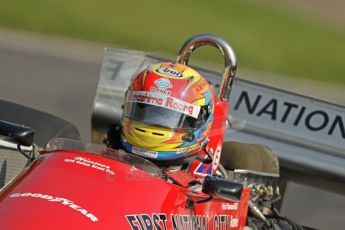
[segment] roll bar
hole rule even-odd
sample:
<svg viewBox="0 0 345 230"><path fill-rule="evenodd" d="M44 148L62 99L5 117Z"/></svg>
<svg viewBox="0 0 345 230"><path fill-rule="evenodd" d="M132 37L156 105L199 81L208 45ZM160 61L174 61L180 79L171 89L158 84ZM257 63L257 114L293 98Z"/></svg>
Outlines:
<svg viewBox="0 0 345 230"><path fill-rule="evenodd" d="M198 34L191 37L183 44L180 50L179 55L177 58L177 63L185 65L188 65L189 58L193 51L202 46L207 45L213 46L219 50L224 58L224 65L225 63L222 82L219 93L217 96L219 98L223 101L228 101L232 87L232 83L235 77L236 73L237 66L236 57L235 53L231 46L222 38L218 36L213 34L209 34L205 33L206 34Z"/></svg>

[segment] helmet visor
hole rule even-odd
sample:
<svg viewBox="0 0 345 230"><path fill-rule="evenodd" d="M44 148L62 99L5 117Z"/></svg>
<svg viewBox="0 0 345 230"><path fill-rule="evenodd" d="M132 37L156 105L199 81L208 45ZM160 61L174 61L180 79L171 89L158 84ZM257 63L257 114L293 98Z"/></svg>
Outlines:
<svg viewBox="0 0 345 230"><path fill-rule="evenodd" d="M162 107L149 104L142 103L136 102L127 102L124 109L124 115L125 117L135 121L139 121L146 124L153 125L175 129L179 129L189 131L194 130L202 126L206 122L207 118L200 113L199 117L195 118L186 114L177 111Z"/></svg>

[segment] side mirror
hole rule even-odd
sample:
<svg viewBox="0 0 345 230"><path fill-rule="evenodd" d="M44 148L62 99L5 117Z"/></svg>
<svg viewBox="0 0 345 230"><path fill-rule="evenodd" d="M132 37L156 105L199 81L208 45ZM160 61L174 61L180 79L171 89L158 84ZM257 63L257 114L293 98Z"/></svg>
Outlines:
<svg viewBox="0 0 345 230"><path fill-rule="evenodd" d="M226 200L237 201L239 201L242 195L243 188L243 184L234 182L229 180L223 179L213 176L206 176L204 180L202 190L203 192L212 196L216 195Z"/></svg>
<svg viewBox="0 0 345 230"><path fill-rule="evenodd" d="M6 141L24 146L30 146L33 144L34 130L31 128L8 122L0 120L0 136L4 136Z"/></svg>

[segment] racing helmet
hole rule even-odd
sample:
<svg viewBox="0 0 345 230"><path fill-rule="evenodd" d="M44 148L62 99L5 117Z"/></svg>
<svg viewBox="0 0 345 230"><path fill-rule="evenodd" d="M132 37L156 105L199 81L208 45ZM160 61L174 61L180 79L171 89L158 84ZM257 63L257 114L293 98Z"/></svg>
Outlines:
<svg viewBox="0 0 345 230"><path fill-rule="evenodd" d="M129 87L126 93L121 122L122 128L121 142L124 149L129 152L143 157L148 158L156 163L178 164L182 164L185 160L194 158L207 142L207 135L212 125L214 108L214 102L213 89L209 84L198 72L191 68L181 64L173 63L159 63L150 66L133 78Z"/></svg>

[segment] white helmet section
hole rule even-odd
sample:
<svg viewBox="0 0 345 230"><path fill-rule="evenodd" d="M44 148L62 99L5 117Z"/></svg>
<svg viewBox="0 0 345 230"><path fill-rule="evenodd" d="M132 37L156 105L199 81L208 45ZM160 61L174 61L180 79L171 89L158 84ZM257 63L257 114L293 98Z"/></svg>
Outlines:
<svg viewBox="0 0 345 230"><path fill-rule="evenodd" d="M160 94L143 91L128 91L127 94L127 102L134 102L147 104L161 107L169 109L186 114L195 118L198 118L200 110L200 106L199 106L189 103L183 101L173 97Z"/></svg>

